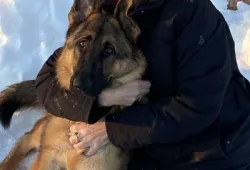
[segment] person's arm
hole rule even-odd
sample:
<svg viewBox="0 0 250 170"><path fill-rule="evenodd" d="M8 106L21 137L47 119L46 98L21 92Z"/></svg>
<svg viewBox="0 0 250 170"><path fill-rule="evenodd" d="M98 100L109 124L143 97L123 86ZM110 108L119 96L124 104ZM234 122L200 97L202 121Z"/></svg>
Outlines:
<svg viewBox="0 0 250 170"><path fill-rule="evenodd" d="M204 8L197 8L190 17L190 20L182 31L180 36L175 44L175 56L172 56L178 61L176 75L178 96L167 96L159 101L150 103L146 105L141 105L128 107L122 112L115 115L108 115L106 118L106 128L109 139L114 145L129 149L141 148L153 144L171 143L179 141L191 135L197 134L214 123L218 117L222 106L224 97L231 77L231 61L234 56L229 52L230 48L234 48L234 42L229 39L229 30L223 18L216 11L211 5ZM178 14L175 21L178 22ZM162 48L172 48L167 46ZM168 53L166 57L172 54Z"/></svg>
<svg viewBox="0 0 250 170"><path fill-rule="evenodd" d="M93 123L97 121L102 117L109 111L109 107L100 107L94 97L87 96L81 90L71 89L70 91L66 91L60 88L57 80L56 75L55 69L56 61L60 55L62 48L59 48L49 57L38 74L36 80L36 89L35 89L37 97L39 101L45 109L47 111L56 116L66 118L75 121L80 121L88 123ZM89 113L91 109L91 114Z"/></svg>

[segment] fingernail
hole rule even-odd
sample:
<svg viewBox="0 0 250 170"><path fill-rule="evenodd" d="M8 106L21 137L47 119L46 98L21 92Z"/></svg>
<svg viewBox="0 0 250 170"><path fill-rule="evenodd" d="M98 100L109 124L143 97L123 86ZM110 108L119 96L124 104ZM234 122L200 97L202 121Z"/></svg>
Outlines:
<svg viewBox="0 0 250 170"><path fill-rule="evenodd" d="M72 139L71 142L71 144L75 145L78 144L79 141L76 139Z"/></svg>

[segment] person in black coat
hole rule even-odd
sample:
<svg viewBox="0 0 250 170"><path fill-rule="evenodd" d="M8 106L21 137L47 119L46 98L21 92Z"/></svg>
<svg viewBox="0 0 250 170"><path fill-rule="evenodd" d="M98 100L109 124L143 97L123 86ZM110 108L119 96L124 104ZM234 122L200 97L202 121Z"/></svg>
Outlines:
<svg viewBox="0 0 250 170"><path fill-rule="evenodd" d="M234 42L227 23L222 15L214 6L210 0L152 0L147 3L134 9L132 17L141 28L141 35L138 44L148 60L147 81L137 81L114 90L106 89L97 97L88 113L81 107L72 107L72 101L86 101L89 97L82 94L69 91L67 100L63 95L57 83L55 73L55 61L60 54L61 48L57 49L46 62L37 77L36 84L36 91L38 99L48 112L60 117L82 122L72 126L70 130L81 134L81 140L77 142L75 138L69 139L77 151L81 152L85 148L90 147L87 155L94 154L108 138L116 146L129 150L133 150L135 154L129 164L129 170L192 170L196 169L207 170L250 170L250 102L249 83L240 73L237 65ZM130 106L118 114L105 116L105 123L96 122L106 114L110 106L118 103ZM145 105L133 104L140 96L147 93L151 102ZM112 11L114 5L107 2L103 8L108 11Z"/></svg>

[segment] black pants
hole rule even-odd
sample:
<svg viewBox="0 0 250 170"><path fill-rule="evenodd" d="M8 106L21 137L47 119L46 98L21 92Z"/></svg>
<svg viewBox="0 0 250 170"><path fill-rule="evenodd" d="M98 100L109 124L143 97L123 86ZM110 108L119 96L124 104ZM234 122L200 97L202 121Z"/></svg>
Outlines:
<svg viewBox="0 0 250 170"><path fill-rule="evenodd" d="M228 158L222 157L218 157L215 159L200 161L192 163L185 164L181 166L175 167L169 167L168 165L164 165L164 163L160 165L153 160L146 157L137 156L133 157L129 165L128 170L250 170L250 143L245 143L243 147L240 149L235 148L235 149L231 154L226 157Z"/></svg>
<svg viewBox="0 0 250 170"><path fill-rule="evenodd" d="M176 157L186 152L183 150L189 150L189 146L184 143L181 150L177 151L177 155L175 154L168 154L173 156L168 156L162 160L162 155L167 154L167 150L164 150L163 154L157 154L154 159L149 158L151 156L143 156L143 154L138 154L133 157L129 165L128 170L250 170L250 116L248 116L249 121L245 121L237 131L224 139L222 142L225 146L225 148L220 148L217 150L213 150L209 153L206 153L205 156L201 153L197 154L198 153L192 153L192 158L188 153L187 159L181 159L182 161L180 165L179 162L175 162L174 165L168 165L175 159L171 157ZM175 149L171 148L174 153ZM159 155L159 160L157 157Z"/></svg>
<svg viewBox="0 0 250 170"><path fill-rule="evenodd" d="M157 163L153 161L153 160L146 157L142 157L141 155L137 155L133 157L132 158L132 159L129 165L128 170L159 170L158 166L157 168Z"/></svg>

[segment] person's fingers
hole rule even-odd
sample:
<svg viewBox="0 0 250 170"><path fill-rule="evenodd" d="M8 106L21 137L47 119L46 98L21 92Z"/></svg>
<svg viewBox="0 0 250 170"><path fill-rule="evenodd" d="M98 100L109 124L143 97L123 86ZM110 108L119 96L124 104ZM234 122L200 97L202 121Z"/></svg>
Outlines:
<svg viewBox="0 0 250 170"><path fill-rule="evenodd" d="M133 100L124 102L123 103L122 105L126 106L130 106L133 105L134 101L135 103L135 100L131 101Z"/></svg>
<svg viewBox="0 0 250 170"><path fill-rule="evenodd" d="M142 89L144 88L140 89L138 94L137 97L137 98L141 98L143 96L149 93L150 90L151 89L147 88Z"/></svg>
<svg viewBox="0 0 250 170"><path fill-rule="evenodd" d="M78 140L81 141L87 136L90 137L91 135L92 134L93 134L95 130L93 130L95 129L90 127L90 128L85 127L85 128L80 129L80 130L77 135Z"/></svg>
<svg viewBox="0 0 250 170"><path fill-rule="evenodd" d="M76 135L74 135L70 137L69 140L72 145L74 145L78 143L79 143L79 141Z"/></svg>
<svg viewBox="0 0 250 170"><path fill-rule="evenodd" d="M106 89L105 89L102 91L100 95L98 95L98 103L99 105L108 107L114 105L113 101L114 103L113 99L116 98L117 93L117 89L114 89L108 88Z"/></svg>
<svg viewBox="0 0 250 170"><path fill-rule="evenodd" d="M89 151L90 147L86 147L88 148L80 149L76 149L76 151L78 154L82 154L85 153Z"/></svg>
<svg viewBox="0 0 250 170"><path fill-rule="evenodd" d="M139 84L139 88L150 88L151 84L149 81L139 80L136 82Z"/></svg>
<svg viewBox="0 0 250 170"><path fill-rule="evenodd" d="M78 133L69 131L66 135L70 137L76 135Z"/></svg>
<svg viewBox="0 0 250 170"><path fill-rule="evenodd" d="M141 89L150 89L151 85L149 82L145 82L147 83L144 83L141 85Z"/></svg>
<svg viewBox="0 0 250 170"><path fill-rule="evenodd" d="M95 154L99 148L96 144L92 146L91 146L87 152L84 154L87 156L91 156Z"/></svg>
<svg viewBox="0 0 250 170"><path fill-rule="evenodd" d="M100 138L98 139L96 139L94 143L89 149L88 151L85 151L85 155L87 156L91 156L95 154L100 148L108 143L108 140L104 141Z"/></svg>
<svg viewBox="0 0 250 170"><path fill-rule="evenodd" d="M73 145L73 147L77 150L85 150L91 146L91 143L88 141L82 141L78 143Z"/></svg>
<svg viewBox="0 0 250 170"><path fill-rule="evenodd" d="M144 92L146 92L150 89L150 85L151 86L149 82L141 82L139 85L138 90L137 88L139 95L144 94L146 93Z"/></svg>
<svg viewBox="0 0 250 170"><path fill-rule="evenodd" d="M84 140L82 139L89 134L88 131L88 129L81 129L77 135L78 140L80 141Z"/></svg>
<svg viewBox="0 0 250 170"><path fill-rule="evenodd" d="M79 137L83 136L83 132L81 131L84 131L88 129L87 127L89 126L85 123L83 122L79 122L77 123L76 123L70 126L70 132L72 133L76 133L74 134L78 133L79 134L80 132L80 136L77 137Z"/></svg>
<svg viewBox="0 0 250 170"><path fill-rule="evenodd" d="M76 150L77 154L79 154L79 155L85 152L86 149L79 149L81 150Z"/></svg>
<svg viewBox="0 0 250 170"><path fill-rule="evenodd" d="M150 92L150 90L149 89L145 89L141 92L140 96L142 97Z"/></svg>
<svg viewBox="0 0 250 170"><path fill-rule="evenodd" d="M79 123L76 123L70 126L70 131L76 133L80 131L81 127Z"/></svg>

